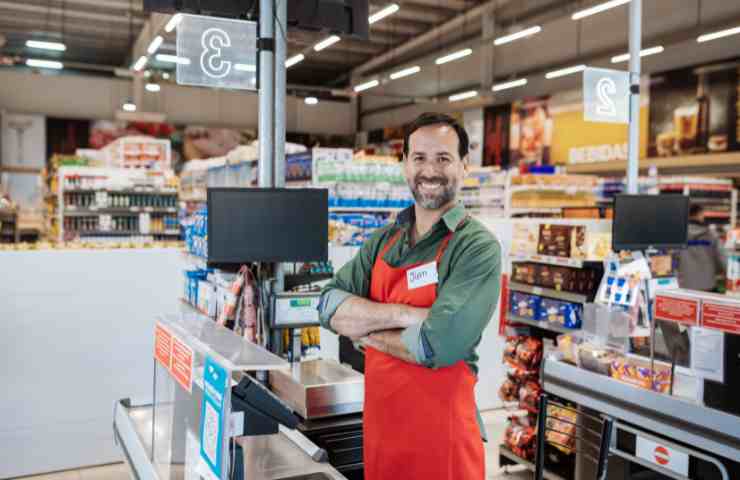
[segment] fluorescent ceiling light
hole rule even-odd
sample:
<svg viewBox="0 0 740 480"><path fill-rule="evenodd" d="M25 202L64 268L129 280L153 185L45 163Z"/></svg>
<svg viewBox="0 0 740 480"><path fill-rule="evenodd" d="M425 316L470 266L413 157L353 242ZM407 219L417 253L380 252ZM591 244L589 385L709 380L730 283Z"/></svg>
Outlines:
<svg viewBox="0 0 740 480"><path fill-rule="evenodd" d="M472 48L467 48L462 50L446 55L435 60L436 65L441 65L452 61L460 59L472 54Z"/></svg>
<svg viewBox="0 0 740 480"><path fill-rule="evenodd" d="M640 57L643 57L660 53L664 51L664 46L657 46L641 50ZM611 63L619 63L629 61L630 57L629 53L622 54L612 57Z"/></svg>
<svg viewBox="0 0 740 480"><path fill-rule="evenodd" d="M146 70L144 73L144 77L146 78L150 78L152 74L150 70Z"/></svg>
<svg viewBox="0 0 740 480"><path fill-rule="evenodd" d="M494 41L494 45L501 45L512 42L516 40L530 36L538 33L542 30L541 26L532 26L534 27L527 28L514 33L497 38Z"/></svg>
<svg viewBox="0 0 740 480"><path fill-rule="evenodd" d="M697 42L701 43L721 38L733 35L740 34L740 26L728 29L712 33L702 35L697 38Z"/></svg>
<svg viewBox="0 0 740 480"><path fill-rule="evenodd" d="M155 93L160 91L161 89L160 85L155 83L148 83L145 85L145 89L149 92Z"/></svg>
<svg viewBox="0 0 740 480"><path fill-rule="evenodd" d="M340 40L340 36L333 35L318 43L313 47L315 51L319 52L320 51L336 43Z"/></svg>
<svg viewBox="0 0 740 480"><path fill-rule="evenodd" d="M234 64L234 69L238 71L249 72L256 72L256 65L250 64L241 64L237 63L239 64Z"/></svg>
<svg viewBox="0 0 740 480"><path fill-rule="evenodd" d="M285 63L285 68L289 68L301 62L305 59L305 55L301 54L298 54L294 56L287 59Z"/></svg>
<svg viewBox="0 0 740 480"><path fill-rule="evenodd" d="M188 65L190 64L190 59L183 57L179 57L175 55L165 54L157 54L155 58L161 62Z"/></svg>
<svg viewBox="0 0 740 480"><path fill-rule="evenodd" d="M494 85L491 90L495 92L518 87L526 85L528 81L525 77L521 79L515 80Z"/></svg>
<svg viewBox="0 0 740 480"><path fill-rule="evenodd" d="M454 102L472 98L478 95L478 91L472 90L473 91L468 91L452 95L449 96L448 99L450 102Z"/></svg>
<svg viewBox="0 0 740 480"><path fill-rule="evenodd" d="M173 31L181 21L182 19L182 14L178 13L174 15L173 15L168 22L165 27L165 31L169 33Z"/></svg>
<svg viewBox="0 0 740 480"><path fill-rule="evenodd" d="M314 105L318 104L318 99L315 97L306 97L304 100L305 104L310 105Z"/></svg>
<svg viewBox="0 0 740 480"><path fill-rule="evenodd" d="M579 11L573 14L571 18L574 20L579 20L586 17L620 6L626 4L630 2L630 0L611 0L604 3Z"/></svg>
<svg viewBox="0 0 740 480"><path fill-rule="evenodd" d="M379 81L376 79L354 86L354 90L355 92L359 92L373 88L379 85Z"/></svg>
<svg viewBox="0 0 740 480"><path fill-rule="evenodd" d="M393 80L399 79L408 76L415 74L421 71L421 66L413 66L390 74L390 79Z"/></svg>
<svg viewBox="0 0 740 480"><path fill-rule="evenodd" d="M134 71L141 71L147 63L148 61L148 57L146 56L141 56L135 63L133 67Z"/></svg>
<svg viewBox="0 0 740 480"><path fill-rule="evenodd" d="M369 16L369 24L372 24L381 20L395 13L400 9L399 5L395 4L391 4L375 13Z"/></svg>
<svg viewBox="0 0 740 480"><path fill-rule="evenodd" d="M166 72L162 73L162 78L166 80L168 80L170 78L170 74Z"/></svg>
<svg viewBox="0 0 740 480"><path fill-rule="evenodd" d="M26 40L26 46L30 48L58 51L66 51L66 45L62 43L58 42L54 42L31 40Z"/></svg>
<svg viewBox="0 0 740 480"><path fill-rule="evenodd" d="M135 112L137 109L136 105L132 102L130 101L125 102L122 107L124 111L129 112Z"/></svg>
<svg viewBox="0 0 740 480"><path fill-rule="evenodd" d="M147 49L148 54L153 54L158 50L161 45L163 41L163 37L159 35L153 39Z"/></svg>
<svg viewBox="0 0 740 480"><path fill-rule="evenodd" d="M545 75L545 79L552 79L572 74L582 72L587 68L586 65L580 64L582 65L578 65L557 70L549 72Z"/></svg>
<svg viewBox="0 0 740 480"><path fill-rule="evenodd" d="M64 65L60 62L56 61L43 60L37 59L27 59L25 63L27 66L37 68L62 69Z"/></svg>

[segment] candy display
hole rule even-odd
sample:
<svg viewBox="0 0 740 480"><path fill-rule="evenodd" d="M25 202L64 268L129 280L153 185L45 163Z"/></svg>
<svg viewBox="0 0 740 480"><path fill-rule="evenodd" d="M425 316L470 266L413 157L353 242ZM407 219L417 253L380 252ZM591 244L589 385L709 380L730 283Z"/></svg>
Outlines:
<svg viewBox="0 0 740 480"><path fill-rule="evenodd" d="M566 328L577 329L581 328L582 322L582 313L583 309L582 305L547 298L543 298L540 303L540 307L538 313L537 320L542 321L546 321L560 326Z"/></svg>
<svg viewBox="0 0 740 480"><path fill-rule="evenodd" d="M584 226L557 225L541 224L539 230L539 239L537 252L542 255L570 258L582 259L586 258L586 230Z"/></svg>
<svg viewBox="0 0 740 480"><path fill-rule="evenodd" d="M663 393L668 393L670 389L671 379L671 371L669 365L661 364L656 362L654 372L652 375L649 361L631 357L632 358L618 358L611 363L610 373L611 377L621 381L644 389L653 390Z"/></svg>
<svg viewBox="0 0 740 480"><path fill-rule="evenodd" d="M553 405L548 405L547 410L547 417L546 425L547 429L545 435L547 441L556 448L566 454L571 454L575 449L577 414L575 411L568 408L564 408Z"/></svg>
<svg viewBox="0 0 740 480"><path fill-rule="evenodd" d="M537 320L541 299L539 296L512 291L510 299L510 312L517 316L534 320Z"/></svg>

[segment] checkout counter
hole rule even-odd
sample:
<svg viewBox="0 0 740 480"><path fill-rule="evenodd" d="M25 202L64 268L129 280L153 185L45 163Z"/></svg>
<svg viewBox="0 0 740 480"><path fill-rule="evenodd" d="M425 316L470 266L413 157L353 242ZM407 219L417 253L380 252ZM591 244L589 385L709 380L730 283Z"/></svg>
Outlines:
<svg viewBox="0 0 740 480"><path fill-rule="evenodd" d="M155 362L153 405L133 405L126 399L117 402L113 426L116 439L135 478L142 479L177 480L203 477L212 480L337 480L362 478L362 407L364 395L364 376L332 360L315 360L290 363L271 352L240 337L184 305L179 313L158 318L155 331ZM218 385L218 375L225 379Z"/></svg>

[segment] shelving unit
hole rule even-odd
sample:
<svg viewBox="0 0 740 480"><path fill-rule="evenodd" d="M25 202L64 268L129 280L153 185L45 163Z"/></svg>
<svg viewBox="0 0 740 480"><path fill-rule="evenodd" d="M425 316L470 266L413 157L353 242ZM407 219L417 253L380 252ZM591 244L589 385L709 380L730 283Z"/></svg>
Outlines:
<svg viewBox="0 0 740 480"><path fill-rule="evenodd" d="M158 239L173 240L180 236L178 217L178 191L166 185L164 176L160 173L142 170L81 167L60 167L58 173L57 214L60 241L84 238L89 241L95 241L97 237L131 237L138 241L152 241Z"/></svg>
<svg viewBox="0 0 740 480"><path fill-rule="evenodd" d="M509 320L516 323L520 323L524 324L540 329L552 332L564 334L573 334L578 333L581 329L572 329L558 326L553 324L549 322L542 321L538 321L527 318L514 315L510 313L507 316Z"/></svg>
<svg viewBox="0 0 740 480"><path fill-rule="evenodd" d="M18 227L18 218L16 210L4 209L0 209L0 243L18 243L20 240L20 231Z"/></svg>
<svg viewBox="0 0 740 480"><path fill-rule="evenodd" d="M509 285L510 290L519 292L532 294L564 301L583 304L587 302L588 298L586 295L562 291L524 284L516 282L510 282Z"/></svg>
<svg viewBox="0 0 740 480"><path fill-rule="evenodd" d="M329 207L329 212L348 213L395 213L399 212L403 209L399 207Z"/></svg>
<svg viewBox="0 0 740 480"><path fill-rule="evenodd" d="M587 260L541 255L513 255L509 258L514 262L534 262L557 266L567 266L577 268L582 268L584 264L593 263L601 263L601 260Z"/></svg>

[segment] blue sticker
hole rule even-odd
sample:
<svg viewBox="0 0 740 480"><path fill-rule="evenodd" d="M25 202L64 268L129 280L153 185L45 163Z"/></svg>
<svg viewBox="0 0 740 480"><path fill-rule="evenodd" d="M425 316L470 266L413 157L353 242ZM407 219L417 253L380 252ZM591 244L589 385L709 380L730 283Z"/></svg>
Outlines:
<svg viewBox="0 0 740 480"><path fill-rule="evenodd" d="M218 478L222 478L222 464L224 412L224 399L228 377L227 371L209 357L206 357L204 368L204 391L201 415L200 456L206 462L213 473Z"/></svg>

